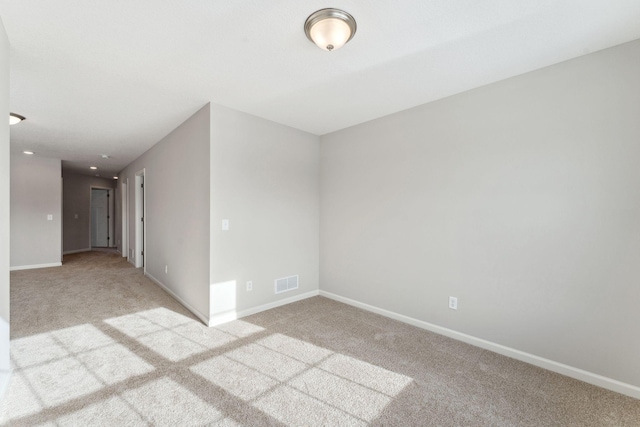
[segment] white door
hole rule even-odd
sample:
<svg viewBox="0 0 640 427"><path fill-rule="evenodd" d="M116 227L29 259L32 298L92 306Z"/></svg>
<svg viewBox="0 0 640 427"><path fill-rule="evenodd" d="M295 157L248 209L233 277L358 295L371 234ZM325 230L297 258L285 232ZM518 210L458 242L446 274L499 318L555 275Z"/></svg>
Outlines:
<svg viewBox="0 0 640 427"><path fill-rule="evenodd" d="M91 198L91 231L92 247L105 247L109 246L109 203L108 190L104 189L92 189Z"/></svg>

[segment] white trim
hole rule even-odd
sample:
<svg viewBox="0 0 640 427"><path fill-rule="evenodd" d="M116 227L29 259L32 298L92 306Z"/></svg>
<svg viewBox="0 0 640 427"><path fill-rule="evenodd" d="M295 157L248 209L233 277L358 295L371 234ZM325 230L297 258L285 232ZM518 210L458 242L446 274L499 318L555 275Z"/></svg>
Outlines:
<svg viewBox="0 0 640 427"><path fill-rule="evenodd" d="M331 293L324 291L320 291L319 295L387 317L439 334L488 350L579 380L616 392L635 398L640 400L640 387L626 383L551 360L482 339L400 314Z"/></svg>
<svg viewBox="0 0 640 427"><path fill-rule="evenodd" d="M129 210L128 191L128 177L126 182L119 182L121 190L121 246L120 244L122 257L128 257L129 247L129 236L128 232L129 216L128 208Z"/></svg>
<svg viewBox="0 0 640 427"><path fill-rule="evenodd" d="M42 264L34 265L27 265L10 267L10 271L23 270L34 269L45 268L54 267L58 267L62 266L62 262L57 262L55 263Z"/></svg>
<svg viewBox="0 0 640 427"><path fill-rule="evenodd" d="M11 375L11 371L0 370L0 402L1 402L8 388L9 383Z"/></svg>
<svg viewBox="0 0 640 427"><path fill-rule="evenodd" d="M136 268L142 267L146 275L147 257L148 254L142 255L142 251L146 249L147 232L146 225L147 220L146 215L147 202L146 201L147 186L146 168L143 168L135 173L135 188L134 192L135 196L135 255L134 260Z"/></svg>
<svg viewBox="0 0 640 427"><path fill-rule="evenodd" d="M240 311L231 311L213 316L209 318L208 326L214 326L248 316L264 311L268 310L292 303L319 295L321 291L315 290L273 302L254 307Z"/></svg>
<svg viewBox="0 0 640 427"><path fill-rule="evenodd" d="M87 252L91 251L91 248L85 248L83 249L79 249L75 250L65 251L64 250L63 255L66 255L78 253Z"/></svg>
<svg viewBox="0 0 640 427"><path fill-rule="evenodd" d="M150 274L147 272L143 274L159 286L175 299L181 304L195 315L202 321L208 326L209 321L208 317L203 314L198 310L188 303L165 285L160 281Z"/></svg>

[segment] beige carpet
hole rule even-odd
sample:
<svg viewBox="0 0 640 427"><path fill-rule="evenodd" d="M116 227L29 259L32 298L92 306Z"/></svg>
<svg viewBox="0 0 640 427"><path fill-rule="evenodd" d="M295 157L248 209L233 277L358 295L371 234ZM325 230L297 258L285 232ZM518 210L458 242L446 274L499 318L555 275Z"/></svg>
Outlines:
<svg viewBox="0 0 640 427"><path fill-rule="evenodd" d="M640 401L620 395L321 297L301 301L214 328L206 328L185 309L117 255L107 252L93 252L67 256L61 268L11 272L12 359L14 371L8 394L0 406L2 425L27 426L136 426L140 425L187 426L211 425L230 426L350 426L373 425L398 426L640 426Z"/></svg>

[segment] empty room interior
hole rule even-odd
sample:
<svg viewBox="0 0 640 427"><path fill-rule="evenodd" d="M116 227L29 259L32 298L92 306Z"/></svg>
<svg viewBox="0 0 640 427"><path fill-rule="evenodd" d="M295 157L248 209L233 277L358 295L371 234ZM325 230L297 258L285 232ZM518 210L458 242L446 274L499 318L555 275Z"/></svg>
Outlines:
<svg viewBox="0 0 640 427"><path fill-rule="evenodd" d="M249 2L62 2L0 0L0 113L11 118L0 124L0 426L73 425L361 426L513 426L517 425L640 426L640 1L562 0L551 2L492 0L476 2L425 1Z"/></svg>

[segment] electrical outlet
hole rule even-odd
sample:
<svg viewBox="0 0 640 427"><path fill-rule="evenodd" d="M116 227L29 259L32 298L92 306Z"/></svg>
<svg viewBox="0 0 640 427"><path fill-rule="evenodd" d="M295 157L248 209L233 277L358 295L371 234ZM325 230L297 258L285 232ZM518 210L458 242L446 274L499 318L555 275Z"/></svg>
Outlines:
<svg viewBox="0 0 640 427"><path fill-rule="evenodd" d="M252 281L247 281L246 284L246 290L248 291L252 291Z"/></svg>
<svg viewBox="0 0 640 427"><path fill-rule="evenodd" d="M457 297L450 296L449 299L449 308L452 309L457 310L458 301Z"/></svg>
<svg viewBox="0 0 640 427"><path fill-rule="evenodd" d="M229 220L227 219L223 219L222 222L222 230L224 231L228 231L229 229Z"/></svg>

